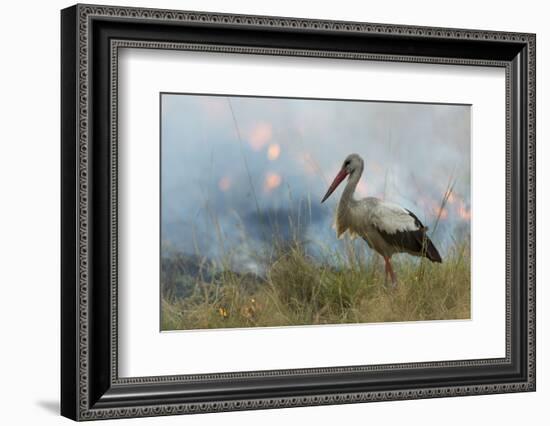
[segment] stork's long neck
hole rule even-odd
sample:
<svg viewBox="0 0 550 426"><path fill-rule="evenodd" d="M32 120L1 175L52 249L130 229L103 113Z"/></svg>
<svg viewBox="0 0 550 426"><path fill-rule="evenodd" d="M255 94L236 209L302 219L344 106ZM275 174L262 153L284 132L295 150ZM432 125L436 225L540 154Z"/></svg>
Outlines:
<svg viewBox="0 0 550 426"><path fill-rule="evenodd" d="M348 180L340 199L339 205L339 209L347 209L354 201L354 193L361 177L363 170L362 165L360 168L356 169L349 175Z"/></svg>

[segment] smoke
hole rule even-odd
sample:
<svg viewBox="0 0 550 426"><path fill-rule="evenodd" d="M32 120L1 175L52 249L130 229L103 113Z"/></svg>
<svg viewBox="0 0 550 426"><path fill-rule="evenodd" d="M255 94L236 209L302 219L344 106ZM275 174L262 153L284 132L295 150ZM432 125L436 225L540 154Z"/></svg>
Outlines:
<svg viewBox="0 0 550 426"><path fill-rule="evenodd" d="M161 235L163 241L186 253L216 258L226 251L247 245L250 251L271 243L274 238L284 241L295 238L337 248L339 243L332 228L332 215L340 194L338 189L323 206L320 200L347 155L355 151L364 158L366 167L356 196L375 196L396 202L411 210L429 227L433 227L437 219L439 207L449 183L454 183L454 191L441 215L436 233L431 237L443 253L455 240L470 237L470 106L456 105L255 98L164 94L162 98L161 183ZM242 261L251 270L255 268L243 254Z"/></svg>

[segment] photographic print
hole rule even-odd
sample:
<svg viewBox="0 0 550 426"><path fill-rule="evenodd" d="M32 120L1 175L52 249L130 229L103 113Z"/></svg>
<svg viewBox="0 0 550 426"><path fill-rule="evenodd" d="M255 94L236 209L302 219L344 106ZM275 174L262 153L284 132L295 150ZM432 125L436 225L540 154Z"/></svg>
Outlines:
<svg viewBox="0 0 550 426"><path fill-rule="evenodd" d="M470 245L471 223L471 105L373 101L214 95L206 94L160 93L161 196L160 287L161 331L176 330L469 319L471 300Z"/></svg>

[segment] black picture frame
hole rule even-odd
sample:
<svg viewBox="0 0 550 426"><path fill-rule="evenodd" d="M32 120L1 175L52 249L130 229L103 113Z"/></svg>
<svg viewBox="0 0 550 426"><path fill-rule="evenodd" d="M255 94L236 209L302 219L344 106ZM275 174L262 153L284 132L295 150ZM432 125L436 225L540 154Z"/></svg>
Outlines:
<svg viewBox="0 0 550 426"><path fill-rule="evenodd" d="M347 22L87 5L79 4L61 11L61 116L62 266L61 297L61 414L75 420L82 420L285 407L527 391L535 391L535 34ZM117 352L117 179L116 122L117 48L126 46L164 49L191 48L271 55L292 55L367 60L491 66L506 68L506 205L506 322L506 358L366 366L329 366L317 369L285 370L182 376L119 378Z"/></svg>

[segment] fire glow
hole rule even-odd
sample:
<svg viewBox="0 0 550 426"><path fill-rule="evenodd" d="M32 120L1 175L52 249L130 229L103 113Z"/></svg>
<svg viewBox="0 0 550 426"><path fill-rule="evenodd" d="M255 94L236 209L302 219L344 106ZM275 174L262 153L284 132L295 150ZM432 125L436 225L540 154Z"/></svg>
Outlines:
<svg viewBox="0 0 550 426"><path fill-rule="evenodd" d="M441 209L436 213L438 214L440 219L442 220L446 220L448 217L448 210L445 208Z"/></svg>
<svg viewBox="0 0 550 426"><path fill-rule="evenodd" d="M450 191L448 195L447 202L450 204L454 204L456 200L456 196L455 196L454 192Z"/></svg>
<svg viewBox="0 0 550 426"><path fill-rule="evenodd" d="M468 220L468 222L471 218L471 212L466 206L465 204L461 199L460 204L458 209L458 213L460 217L464 220Z"/></svg>
<svg viewBox="0 0 550 426"><path fill-rule="evenodd" d="M302 165L303 169L306 173L307 174L311 176L315 175L318 170L318 168L313 158L310 153L301 153L298 158L298 162Z"/></svg>
<svg viewBox="0 0 550 426"><path fill-rule="evenodd" d="M282 180L281 176L277 173L269 172L266 176L264 183L264 191L266 192L270 192L281 184Z"/></svg>
<svg viewBox="0 0 550 426"><path fill-rule="evenodd" d="M272 136L272 124L265 122L259 122L253 127L248 136L248 140L249 144L254 151L259 151L271 140Z"/></svg>
<svg viewBox="0 0 550 426"><path fill-rule="evenodd" d="M279 157L281 150L281 149L279 144L272 144L268 146L267 156L270 161L274 161Z"/></svg>
<svg viewBox="0 0 550 426"><path fill-rule="evenodd" d="M232 184L231 178L229 176L225 176L221 178L218 183L218 186L221 191L225 192L230 189L230 188Z"/></svg>

